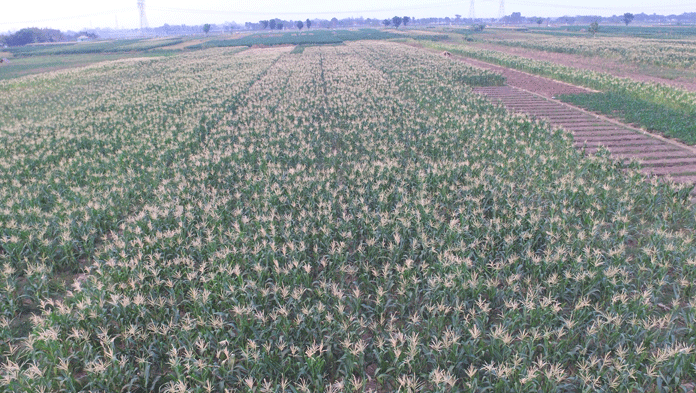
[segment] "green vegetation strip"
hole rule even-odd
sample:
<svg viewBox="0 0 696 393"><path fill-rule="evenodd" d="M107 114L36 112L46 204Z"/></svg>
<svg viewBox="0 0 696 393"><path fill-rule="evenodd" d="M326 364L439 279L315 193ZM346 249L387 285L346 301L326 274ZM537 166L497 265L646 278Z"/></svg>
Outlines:
<svg viewBox="0 0 696 393"><path fill-rule="evenodd" d="M172 38L170 39L142 39L120 40L77 43L36 45L31 45L5 49L11 52L16 56L24 57L29 56L64 55L107 53L132 52L141 52L155 49L178 44L185 41L181 38Z"/></svg>
<svg viewBox="0 0 696 393"><path fill-rule="evenodd" d="M83 66L107 61L123 59L134 57L150 57L171 55L172 53L162 51L158 52L139 53L133 54L129 53L109 54L95 53L97 54L51 55L34 56L11 58L9 62L0 65L0 80L16 78L23 76Z"/></svg>
<svg viewBox="0 0 696 393"><path fill-rule="evenodd" d="M693 111L687 112L674 109L662 105L631 97L624 94L614 93L597 93L595 94L563 95L558 99L572 104L619 119L630 124L636 124L648 130L661 132L691 145L696 144L696 115Z"/></svg>
<svg viewBox="0 0 696 393"><path fill-rule="evenodd" d="M338 44L348 41L365 40L378 40L394 38L404 38L401 35L374 29L362 29L357 31L347 30L320 30L295 33L272 33L254 34L240 38L234 39L225 39L211 40L200 44L189 46L188 49L206 48L213 47L246 46L303 45Z"/></svg>
<svg viewBox="0 0 696 393"><path fill-rule="evenodd" d="M696 250L693 245L696 220L688 201L689 188L645 180L640 173L602 155L586 158L574 149L571 135L523 116L512 115L472 93L469 85L452 82L451 75L480 75L482 71L409 46L366 41L338 46L311 47L291 56L287 48L243 51L232 56L224 50L198 51L171 58L93 68L86 74L70 73L0 82L9 97L0 116L0 373L0 391L225 392L421 391L425 392L678 391L696 382ZM49 285L59 272L85 265L85 274L63 291Z"/></svg>

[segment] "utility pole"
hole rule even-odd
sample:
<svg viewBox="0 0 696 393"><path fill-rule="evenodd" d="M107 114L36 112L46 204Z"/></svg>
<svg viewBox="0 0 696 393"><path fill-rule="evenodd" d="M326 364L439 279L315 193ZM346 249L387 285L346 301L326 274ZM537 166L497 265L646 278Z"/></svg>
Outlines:
<svg viewBox="0 0 696 393"><path fill-rule="evenodd" d="M145 30L147 27L147 21L145 13L145 6L144 4L145 0L139 0L137 1L140 17L140 31L141 35L144 35Z"/></svg>

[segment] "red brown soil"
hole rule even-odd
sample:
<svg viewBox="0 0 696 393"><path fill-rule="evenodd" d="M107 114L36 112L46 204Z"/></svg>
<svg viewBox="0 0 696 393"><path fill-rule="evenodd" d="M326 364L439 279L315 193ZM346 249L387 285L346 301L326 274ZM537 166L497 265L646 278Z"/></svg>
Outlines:
<svg viewBox="0 0 696 393"><path fill-rule="evenodd" d="M696 91L696 73L692 71L685 71L681 73L675 70L674 75L675 79L669 79L662 77L647 74L650 67L641 67L637 65L628 64L605 58L597 57L590 57L581 55L547 52L538 50L485 43L476 43L472 45L479 48L497 51L521 57L535 60L551 62L565 66L610 74L619 77L624 77L633 79L637 81L658 83L681 88L691 91ZM653 67L654 69L653 73L660 73L657 67Z"/></svg>

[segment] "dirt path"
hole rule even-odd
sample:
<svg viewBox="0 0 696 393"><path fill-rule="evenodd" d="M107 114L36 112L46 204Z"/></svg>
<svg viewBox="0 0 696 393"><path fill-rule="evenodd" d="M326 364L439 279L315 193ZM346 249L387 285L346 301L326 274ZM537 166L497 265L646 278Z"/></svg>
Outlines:
<svg viewBox="0 0 696 393"><path fill-rule="evenodd" d="M685 89L691 91L696 91L696 71L664 69L659 67L628 64L600 57L590 57L579 55L548 52L538 50L485 43L474 43L474 47L497 51L534 60L546 61L570 67L610 74L616 76L629 78L639 81L652 82Z"/></svg>
<svg viewBox="0 0 696 393"><path fill-rule="evenodd" d="M506 79L508 85L520 88L550 98L563 94L578 94L596 92L590 89L558 81L524 72L474 59L457 57L459 59L474 66L490 70L503 75Z"/></svg>

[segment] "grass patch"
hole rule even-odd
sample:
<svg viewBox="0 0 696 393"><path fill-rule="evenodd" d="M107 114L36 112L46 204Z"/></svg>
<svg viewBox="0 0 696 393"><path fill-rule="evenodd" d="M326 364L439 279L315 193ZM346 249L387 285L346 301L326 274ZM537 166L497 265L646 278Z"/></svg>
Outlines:
<svg viewBox="0 0 696 393"><path fill-rule="evenodd" d="M670 108L664 105L629 96L625 94L610 92L602 93L570 95L559 96L561 100L629 123L637 124L646 129L658 132L666 136L679 139L690 145L696 144L696 112Z"/></svg>
<svg viewBox="0 0 696 393"><path fill-rule="evenodd" d="M304 51L306 47L305 45L298 45L289 53L294 54L302 54Z"/></svg>
<svg viewBox="0 0 696 393"><path fill-rule="evenodd" d="M412 37L413 39L420 40L424 40L437 42L442 41L446 41L450 39L450 36L445 34L442 34L438 35L417 35Z"/></svg>
<svg viewBox="0 0 696 393"><path fill-rule="evenodd" d="M641 73L650 76L667 80L676 80L692 78L690 79L696 79L696 70L683 69L667 68L658 66L651 64L641 64L639 67Z"/></svg>

